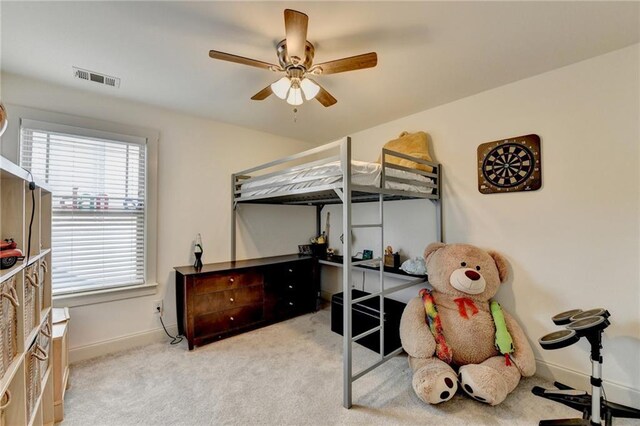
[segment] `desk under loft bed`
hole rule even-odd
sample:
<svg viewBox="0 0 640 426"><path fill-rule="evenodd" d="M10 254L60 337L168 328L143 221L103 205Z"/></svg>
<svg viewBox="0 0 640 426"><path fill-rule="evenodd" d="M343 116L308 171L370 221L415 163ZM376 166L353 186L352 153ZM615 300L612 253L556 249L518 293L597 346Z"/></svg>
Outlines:
<svg viewBox="0 0 640 426"><path fill-rule="evenodd" d="M322 264L341 266L343 270L344 323L343 344L343 404L346 409L352 407L352 383L388 360L402 352L402 347L384 356L384 316L380 314L380 325L357 336L352 336L352 305L376 297L380 299L380 312L384 312L384 297L394 292L425 282L427 278L416 278L390 288L384 288L385 273L383 257L384 247L384 201L426 199L436 204L436 210L434 219L438 240L442 240L441 165L402 153L383 149L380 164L352 161L350 137L346 137L340 140L236 173L232 175L231 260L236 260L236 216L238 204L316 205L316 231L320 235L322 207L331 204L343 204L343 253L352 254L352 230L359 228L377 228L380 233L380 257L363 261L354 260L348 255L343 257L341 264L321 259ZM352 342L379 331L380 337L380 360L354 375L352 369ZM352 269L378 261L380 291L353 299L350 289ZM379 206L379 220L375 223L352 224L352 204L377 202ZM392 162L392 158L407 160L422 167L411 168Z"/></svg>

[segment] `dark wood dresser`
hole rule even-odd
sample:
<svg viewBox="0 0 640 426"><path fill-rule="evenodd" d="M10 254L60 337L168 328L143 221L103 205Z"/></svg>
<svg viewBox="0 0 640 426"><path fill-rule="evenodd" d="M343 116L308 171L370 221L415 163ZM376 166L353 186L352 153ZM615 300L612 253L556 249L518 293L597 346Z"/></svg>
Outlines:
<svg viewBox="0 0 640 426"><path fill-rule="evenodd" d="M217 340L299 315L317 310L319 301L320 291L319 268L317 259L309 256L296 255L289 255L222 263L207 264L198 270L191 266L176 267L176 295L178 331L187 338L189 349Z"/></svg>

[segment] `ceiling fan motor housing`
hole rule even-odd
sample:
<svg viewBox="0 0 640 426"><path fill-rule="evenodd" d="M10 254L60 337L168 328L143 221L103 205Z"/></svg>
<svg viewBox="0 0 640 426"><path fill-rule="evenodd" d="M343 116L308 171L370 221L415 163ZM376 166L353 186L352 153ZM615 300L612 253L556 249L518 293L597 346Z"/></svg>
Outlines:
<svg viewBox="0 0 640 426"><path fill-rule="evenodd" d="M292 66L297 66L302 67L306 70L310 69L312 65L315 52L314 46L308 41L305 42L305 57L303 62L299 63L295 63L288 55L286 47L286 38L277 44L277 53L280 65L282 68L286 69Z"/></svg>

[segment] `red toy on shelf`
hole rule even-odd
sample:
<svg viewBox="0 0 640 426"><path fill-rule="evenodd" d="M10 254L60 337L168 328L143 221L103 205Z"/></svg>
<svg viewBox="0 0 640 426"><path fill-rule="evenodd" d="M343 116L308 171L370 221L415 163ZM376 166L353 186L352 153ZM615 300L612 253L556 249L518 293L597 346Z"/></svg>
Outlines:
<svg viewBox="0 0 640 426"><path fill-rule="evenodd" d="M17 243L12 239L5 239L4 241L0 241L0 269L6 269L10 268L15 265L18 260L23 260L24 256L21 250L17 248Z"/></svg>

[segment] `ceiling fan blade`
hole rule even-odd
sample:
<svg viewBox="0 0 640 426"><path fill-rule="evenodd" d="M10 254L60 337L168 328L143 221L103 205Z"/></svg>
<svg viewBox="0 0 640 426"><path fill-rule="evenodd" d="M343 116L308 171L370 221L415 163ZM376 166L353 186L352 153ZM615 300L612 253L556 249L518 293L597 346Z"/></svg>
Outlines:
<svg viewBox="0 0 640 426"><path fill-rule="evenodd" d="M210 50L209 55L211 58L241 64L252 66L260 68L269 69L278 66L271 64L257 60L252 59L240 56L214 50Z"/></svg>
<svg viewBox="0 0 640 426"><path fill-rule="evenodd" d="M374 51L369 53L318 64L313 67L320 67L322 70L322 75L333 74L350 71L375 67L377 64L377 55Z"/></svg>
<svg viewBox="0 0 640 426"><path fill-rule="evenodd" d="M286 41L287 53L290 59L295 63L297 57L297 63L304 63L305 59L305 49L308 24L308 17L306 14L290 9L284 10Z"/></svg>
<svg viewBox="0 0 640 426"><path fill-rule="evenodd" d="M250 98L253 100L263 100L265 99L273 93L271 87L271 85L269 85L263 89Z"/></svg>
<svg viewBox="0 0 640 426"><path fill-rule="evenodd" d="M324 106L327 107L334 105L337 101L333 96L315 81L311 80L320 87L319 91L315 98L316 99Z"/></svg>

